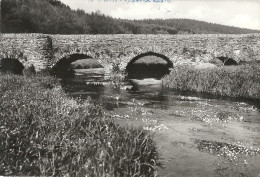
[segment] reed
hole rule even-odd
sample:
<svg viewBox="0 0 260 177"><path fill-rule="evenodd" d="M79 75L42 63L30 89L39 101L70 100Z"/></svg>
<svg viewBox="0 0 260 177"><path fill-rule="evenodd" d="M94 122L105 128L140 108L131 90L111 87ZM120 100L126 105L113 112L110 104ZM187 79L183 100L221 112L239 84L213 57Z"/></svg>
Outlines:
<svg viewBox="0 0 260 177"><path fill-rule="evenodd" d="M46 76L38 76L28 77L3 74L0 77L0 170L0 175L7 176L111 176L155 176L158 157L155 145L150 134L144 130L136 128L123 127L118 125L109 117L103 116L102 109L98 104L90 100L71 99L65 95L56 79Z"/></svg>
<svg viewBox="0 0 260 177"><path fill-rule="evenodd" d="M193 66L176 66L169 75L164 77L164 86L168 88L179 90L186 90L198 92L208 93L216 95L235 97L240 97L254 99L260 99L260 64L251 65L253 64L247 65L232 66L228 66L208 68L199 69Z"/></svg>

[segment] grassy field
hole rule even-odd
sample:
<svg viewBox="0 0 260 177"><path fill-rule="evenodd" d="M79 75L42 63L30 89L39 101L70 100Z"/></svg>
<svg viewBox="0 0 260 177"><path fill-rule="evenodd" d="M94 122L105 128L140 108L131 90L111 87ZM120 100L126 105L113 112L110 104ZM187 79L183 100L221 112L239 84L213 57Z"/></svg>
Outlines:
<svg viewBox="0 0 260 177"><path fill-rule="evenodd" d="M103 67L97 60L93 59L80 59L82 60L78 60L74 62L73 62L70 64L73 69L82 69L97 68L101 68Z"/></svg>
<svg viewBox="0 0 260 177"><path fill-rule="evenodd" d="M102 116L102 109L98 104L94 103L90 100L76 100L67 97L55 79L47 76L39 76L27 77L4 74L0 75L0 165L0 175L23 176L99 176L155 176L158 157L155 145L150 134L142 129L137 129L126 127L122 127L116 124L108 117Z"/></svg>
<svg viewBox="0 0 260 177"><path fill-rule="evenodd" d="M193 66L176 66L170 74L164 78L164 86L168 88L179 90L186 90L198 92L208 93L216 95L235 97L240 97L254 99L260 99L260 64L250 64L235 66L230 66L207 68L197 68Z"/></svg>
<svg viewBox="0 0 260 177"><path fill-rule="evenodd" d="M153 64L159 64L166 65L167 63L168 62L163 59L159 57L153 55L149 55L147 56L141 57L141 58L134 62L134 64L148 64L146 65Z"/></svg>

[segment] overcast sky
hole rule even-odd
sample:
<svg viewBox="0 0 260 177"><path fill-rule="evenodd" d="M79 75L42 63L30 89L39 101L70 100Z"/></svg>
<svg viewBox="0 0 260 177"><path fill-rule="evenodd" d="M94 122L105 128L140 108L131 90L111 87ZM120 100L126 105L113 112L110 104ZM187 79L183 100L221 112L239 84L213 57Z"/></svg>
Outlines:
<svg viewBox="0 0 260 177"><path fill-rule="evenodd" d="M158 18L162 19L177 18L184 18L193 19L210 22L227 25L246 28L252 29L256 29L260 30L260 0L163 0L163 2L153 2L158 0L146 0L151 2L144 2L145 0L60 0L64 3L68 5L73 9L82 9L88 12L95 12L98 10L102 13L116 18L127 19L137 19Z"/></svg>

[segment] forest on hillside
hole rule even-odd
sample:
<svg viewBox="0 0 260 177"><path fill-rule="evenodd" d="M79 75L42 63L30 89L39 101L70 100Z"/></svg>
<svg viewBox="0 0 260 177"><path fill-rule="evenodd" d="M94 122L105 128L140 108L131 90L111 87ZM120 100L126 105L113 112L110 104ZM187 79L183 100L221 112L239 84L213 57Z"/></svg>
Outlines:
<svg viewBox="0 0 260 177"><path fill-rule="evenodd" d="M194 34L205 34L214 33L231 34L254 33L259 33L260 31L234 27L210 23L195 20L185 19L169 19L165 20L159 19L133 20L116 19L97 12L93 13L87 13L83 10L73 10L68 6L57 0L2 0L1 5L1 33L35 33L58 34L181 34L185 33Z"/></svg>

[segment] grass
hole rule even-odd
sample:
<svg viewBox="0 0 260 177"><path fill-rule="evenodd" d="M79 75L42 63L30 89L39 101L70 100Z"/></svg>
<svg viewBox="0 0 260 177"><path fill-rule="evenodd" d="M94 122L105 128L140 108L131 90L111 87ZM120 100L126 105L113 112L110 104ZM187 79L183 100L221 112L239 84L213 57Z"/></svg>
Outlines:
<svg viewBox="0 0 260 177"><path fill-rule="evenodd" d="M82 59L71 63L70 65L71 65L73 69L82 69L97 68L103 68L103 67L97 60L93 59Z"/></svg>
<svg viewBox="0 0 260 177"><path fill-rule="evenodd" d="M151 55L146 56L142 57L141 58L134 62L134 64L148 64L146 65L153 64L159 64L166 65L168 64L167 61L166 61L160 57L155 56Z"/></svg>
<svg viewBox="0 0 260 177"><path fill-rule="evenodd" d="M216 95L235 97L240 97L260 100L260 67L259 63L254 65L249 65L229 66L209 68L202 69L198 69L192 66L176 66L170 74L164 78L164 86L172 89L181 90L186 90L198 92L208 93Z"/></svg>
<svg viewBox="0 0 260 177"><path fill-rule="evenodd" d="M0 175L7 176L155 176L158 157L155 145L150 134L145 130L120 126L116 124L108 117L102 115L102 108L97 104L89 100L76 100L67 97L55 79L47 76L41 76L27 77L4 74L0 75L0 165Z"/></svg>

